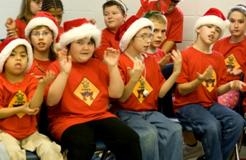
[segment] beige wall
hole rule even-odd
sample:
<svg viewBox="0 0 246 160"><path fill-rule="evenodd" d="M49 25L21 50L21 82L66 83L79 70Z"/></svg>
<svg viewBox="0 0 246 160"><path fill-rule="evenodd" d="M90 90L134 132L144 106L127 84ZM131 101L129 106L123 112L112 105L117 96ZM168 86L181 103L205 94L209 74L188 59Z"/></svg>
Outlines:
<svg viewBox="0 0 246 160"><path fill-rule="evenodd" d="M193 38L193 26L196 19L204 13L207 9L211 7L215 7L221 9L224 13L226 15L229 9L234 5L241 3L246 5L246 0L182 0L179 5L182 9L185 15L184 20L184 41L178 46L182 49L185 46L191 43ZM102 13L102 4L107 0L62 0L64 4L64 8L65 10L63 20L65 20L78 17L82 17L93 18L97 21L97 25L101 28L105 27L104 26L103 18ZM1 8L0 9L0 37L5 37L5 32L4 23L6 18L10 16L15 18L19 11L20 5L21 0L11 0L5 1L1 0L0 3ZM134 14L138 9L140 4L140 0L122 0L125 2L129 9L128 15Z"/></svg>

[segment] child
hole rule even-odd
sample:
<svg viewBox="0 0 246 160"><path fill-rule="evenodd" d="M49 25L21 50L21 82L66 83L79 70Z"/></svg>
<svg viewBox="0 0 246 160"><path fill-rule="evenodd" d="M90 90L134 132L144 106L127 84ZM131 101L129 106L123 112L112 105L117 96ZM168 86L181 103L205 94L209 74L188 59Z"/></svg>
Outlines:
<svg viewBox="0 0 246 160"><path fill-rule="evenodd" d="M242 89L246 84L238 80L231 81L226 84L226 69L223 56L221 54L211 50L212 44L222 36L225 26L225 18L222 12L215 8L210 8L205 14L196 21L195 26L195 31L197 35L196 39L193 44L182 52L182 69L180 74L176 81L177 85L177 89L175 92L174 104L177 115L182 125L186 125L192 128L192 130L195 135L202 143L205 154L205 159L212 160L223 160L227 159L231 153L241 134L243 129L244 120L239 114L217 103L217 96L226 92L232 89Z"/></svg>
<svg viewBox="0 0 246 160"><path fill-rule="evenodd" d="M7 36L10 37L16 37L25 38L25 34L24 32L26 25L37 12L41 10L42 2L42 0L22 0L21 9L21 10L16 20L11 19L13 18L8 18L5 24L5 25L7 29Z"/></svg>
<svg viewBox="0 0 246 160"><path fill-rule="evenodd" d="M229 29L230 35L218 41L214 44L213 49L217 51L222 53L224 57L226 66L227 68L227 77L228 81L234 80L237 79L241 79L241 76L246 69L246 59L245 57L246 39L245 33L246 29L246 6L242 5L237 5L233 7L232 7L229 12L227 17L230 22ZM239 92L235 90L232 90L218 97L218 102L221 104L230 108L234 108L236 106L239 99Z"/></svg>
<svg viewBox="0 0 246 160"><path fill-rule="evenodd" d="M174 62L174 67L173 74L165 81L160 71L159 66L154 58L145 54L151 42L152 35L153 23L146 18L137 18L136 16L132 16L120 27L115 37L120 41L120 48L123 53L120 57L119 65L125 85L125 88L122 96L119 101L120 107L117 112L119 116L126 124L132 128L139 134L142 152L142 156L143 160L161 160L165 159L172 160L181 160L183 155L182 152L182 131L180 125L170 120L161 113L157 111L157 98L164 96L174 83L180 71L181 63L181 56L179 52L174 51L170 54Z"/></svg>
<svg viewBox="0 0 246 160"><path fill-rule="evenodd" d="M49 107L50 129L52 134L56 139L60 141L63 147L68 149L67 156L69 160L90 160L95 150L95 143L97 139L101 139L115 155L117 160L141 160L141 152L138 135L130 128L125 125L114 115L108 111L109 97L116 98L122 96L123 87L123 83L117 66L119 54L117 50L110 48L105 50L104 59L104 63L97 59L93 58L93 54L95 50L99 45L101 37L101 33L99 29L85 19L79 18L64 22L64 33L61 35L59 43L62 49L64 46L67 50L67 54L63 49L59 53L60 55L59 60L51 64L50 68L57 76L49 88L46 102Z"/></svg>
<svg viewBox="0 0 246 160"><path fill-rule="evenodd" d="M168 24L167 23L166 39L162 45L162 50L165 52L163 53L168 53L172 51L172 49L176 49L176 43L180 43L182 41L183 37L183 23L184 19L182 10L176 5L182 0L157 0L151 1L145 0L141 0L141 6L137 12L137 16L141 16L145 14L146 12L156 10L161 12L166 16Z"/></svg>
<svg viewBox="0 0 246 160"><path fill-rule="evenodd" d="M25 34L26 38L28 38L32 46L33 50L34 61L31 69L28 73L34 74L37 78L41 78L45 73L50 63L56 59L56 54L53 49L54 48L53 46L58 35L58 29L56 20L49 12L39 11L34 18L30 20L25 29Z"/></svg>
<svg viewBox="0 0 246 160"><path fill-rule="evenodd" d="M0 130L1 128L0 138L5 146L11 160L26 160L26 154L25 150L32 151L36 151L37 155L43 160L52 160L57 159L62 160L63 158L61 154L59 145L51 142L49 138L39 133L36 127L37 124L36 117L43 99L44 90L47 83L52 80L52 73L47 73L38 83L36 78L26 73L32 65L33 55L31 46L26 40L18 38L19 39L12 39L8 38L3 41L0 48L1 52L0 57L0 73L1 71L0 79L1 83L0 90Z"/></svg>
<svg viewBox="0 0 246 160"><path fill-rule="evenodd" d="M123 24L127 16L127 14L126 16L127 8L125 4L120 0L109 0L103 4L103 11L104 21L106 26L107 27L102 30L102 37L100 46L96 49L95 54L94 54L96 58L98 58L101 60L103 60L104 51L109 47L117 49L119 49L119 42L115 40L115 34L119 27L119 26Z"/></svg>

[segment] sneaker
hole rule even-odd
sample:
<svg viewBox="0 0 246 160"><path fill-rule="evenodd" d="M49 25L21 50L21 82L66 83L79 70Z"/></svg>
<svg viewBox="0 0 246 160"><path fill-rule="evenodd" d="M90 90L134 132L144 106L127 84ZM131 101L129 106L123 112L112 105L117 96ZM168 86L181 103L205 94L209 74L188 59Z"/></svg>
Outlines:
<svg viewBox="0 0 246 160"><path fill-rule="evenodd" d="M195 158L197 158L203 155L204 155L203 148L202 149L202 145L198 140L196 146L192 146L192 147L185 144L184 143L183 148L184 160L189 160Z"/></svg>

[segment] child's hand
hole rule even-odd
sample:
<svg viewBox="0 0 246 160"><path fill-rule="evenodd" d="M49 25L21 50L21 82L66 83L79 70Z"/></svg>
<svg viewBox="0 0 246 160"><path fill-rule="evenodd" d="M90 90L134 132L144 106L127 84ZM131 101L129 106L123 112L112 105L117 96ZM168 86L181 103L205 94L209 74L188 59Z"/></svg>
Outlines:
<svg viewBox="0 0 246 160"><path fill-rule="evenodd" d="M130 76L132 80L137 81L138 81L142 74L145 69L145 67L144 63L140 60L136 58L133 62L134 62L134 65L132 69L129 68L128 71L129 69L128 73Z"/></svg>
<svg viewBox="0 0 246 160"><path fill-rule="evenodd" d="M39 80L39 84L41 84L45 86L53 81L55 77L55 74L51 71L47 71L45 75Z"/></svg>
<svg viewBox="0 0 246 160"><path fill-rule="evenodd" d="M213 68L210 64L202 74L198 73L197 72L198 78L197 76L198 80L203 81L207 80L212 78L213 70Z"/></svg>
<svg viewBox="0 0 246 160"><path fill-rule="evenodd" d="M107 48L104 52L104 61L107 65L113 67L111 66L116 66L118 63L120 53L119 50L117 50L113 48Z"/></svg>
<svg viewBox="0 0 246 160"><path fill-rule="evenodd" d="M242 91L246 85L246 83L243 82L239 80L232 80L234 81L230 81L229 83L231 90L241 90Z"/></svg>
<svg viewBox="0 0 246 160"><path fill-rule="evenodd" d="M232 75L235 75L236 76L241 74L242 73L242 69L233 69L231 70L227 70L228 73Z"/></svg>
<svg viewBox="0 0 246 160"><path fill-rule="evenodd" d="M69 56L66 49L59 49L61 50L57 51L58 57L59 63L60 61L61 72L63 72L67 74L69 74L71 70L72 66L72 59L70 55Z"/></svg>
<svg viewBox="0 0 246 160"><path fill-rule="evenodd" d="M172 50L172 53L171 51L170 55L172 59L174 64L173 73L178 74L176 75L180 74L182 65L182 56L179 50Z"/></svg>
<svg viewBox="0 0 246 160"><path fill-rule="evenodd" d="M22 112L29 115L36 115L39 111L39 107L31 108L30 107L30 103L25 103L22 107Z"/></svg>
<svg viewBox="0 0 246 160"><path fill-rule="evenodd" d="M11 18L8 18L5 23L5 27L7 28L7 37L11 37L15 38L18 37L16 30L16 25L15 21Z"/></svg>

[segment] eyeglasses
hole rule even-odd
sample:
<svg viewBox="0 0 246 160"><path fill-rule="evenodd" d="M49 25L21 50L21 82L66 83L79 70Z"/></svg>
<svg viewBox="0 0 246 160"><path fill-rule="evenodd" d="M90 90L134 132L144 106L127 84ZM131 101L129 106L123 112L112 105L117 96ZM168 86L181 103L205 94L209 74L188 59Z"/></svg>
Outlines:
<svg viewBox="0 0 246 160"><path fill-rule="evenodd" d="M39 36L45 37L51 34L52 33L47 31L41 32L35 31L31 33L31 35L37 37L41 37Z"/></svg>
<svg viewBox="0 0 246 160"><path fill-rule="evenodd" d="M142 33L144 34L136 35L135 38L140 38L144 40L147 40L152 39L153 35L154 34Z"/></svg>

